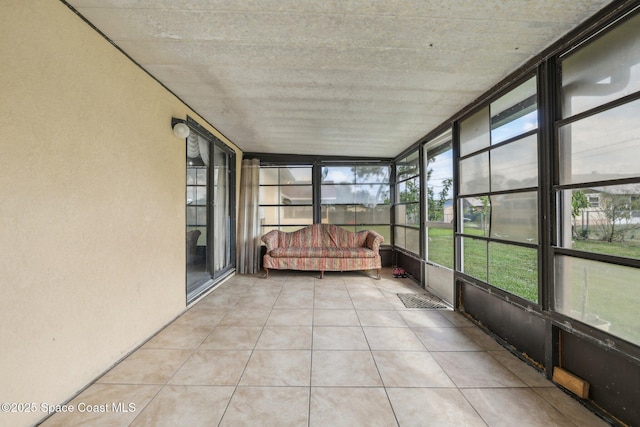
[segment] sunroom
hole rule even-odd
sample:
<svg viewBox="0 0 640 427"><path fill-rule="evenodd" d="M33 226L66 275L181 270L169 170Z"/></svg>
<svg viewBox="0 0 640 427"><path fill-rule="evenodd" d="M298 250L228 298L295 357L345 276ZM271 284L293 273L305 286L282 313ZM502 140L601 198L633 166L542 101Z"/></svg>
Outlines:
<svg viewBox="0 0 640 427"><path fill-rule="evenodd" d="M351 231L374 229L385 238L380 251L385 272L380 282L366 274L301 275L317 290L344 281L382 382L391 349L376 346L371 323L377 309L358 310L369 290L397 283L440 298L458 322L470 322L492 350L512 355L602 422L617 425L640 424L640 202L640 10L636 1L543 2L553 13L520 3L476 7L415 2L315 4L264 2L235 6L220 2L67 1L11 1L2 17L3 86L0 229L3 259L0 263L3 290L0 364L3 378L3 425L55 424L60 413L116 366L166 332L183 329L193 308L235 283L267 291L297 272L262 280L260 237L271 230L294 231L316 223L333 224ZM439 37L427 42L418 29L434 20L450 35L475 22L488 33L492 14L501 16L497 32L479 53ZM304 347L315 361L302 388L303 425L322 425L315 406L328 389L314 382L314 368L332 363L338 352ZM395 413L391 426L420 422L407 408L412 386L380 388L374 383L361 392L380 391ZM472 393L454 379L435 386L457 395L456 404L474 406L478 423L499 424L473 405ZM233 393L251 395L248 361L245 379L237 379ZM458 72L470 86L436 90ZM205 30L188 43L183 38L186 23ZM397 32L376 33L368 23L384 22ZM218 69L202 58L213 43ZM512 61L501 75L492 67L502 59ZM267 355L269 348L252 347L245 356ZM392 267L401 267L408 278L392 280ZM328 314L324 306L312 321L330 322ZM230 394L226 409L230 425L234 402ZM318 64L317 51L336 62ZM429 62L435 67L423 75L417 68ZM417 88L416 81L424 78L431 90ZM291 91L297 99L294 109L286 103ZM341 355L364 356L348 347ZM324 336L312 332L313 340L326 344ZM330 389L339 397L349 386ZM186 125L186 133L174 132L176 124ZM350 33L352 47L339 44ZM411 349L404 357L426 356ZM172 389L169 378L157 386ZM344 64L362 63L355 71Z"/></svg>

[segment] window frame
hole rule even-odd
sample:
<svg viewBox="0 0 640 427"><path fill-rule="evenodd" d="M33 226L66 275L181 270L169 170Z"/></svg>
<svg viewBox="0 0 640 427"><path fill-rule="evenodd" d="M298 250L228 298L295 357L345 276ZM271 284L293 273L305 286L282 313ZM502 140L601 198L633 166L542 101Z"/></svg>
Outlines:
<svg viewBox="0 0 640 427"><path fill-rule="evenodd" d="M544 203L542 194L544 170L543 153L543 128L541 124L543 111L541 107L543 103L542 95L543 85L542 78L543 74L536 68L525 73L497 93L485 102L461 117L454 124L456 130L454 143L457 148L455 159L455 175L459 183L455 186L454 201L458 214L455 229L455 249L456 253L455 272L476 285L491 292L501 295L506 299L520 301L521 306L529 306L534 305L537 310L541 310L546 300L542 284L543 280L543 216ZM484 197L488 197L490 213L492 196L528 193L536 192L537 198L537 243L531 243L499 238L491 236L491 225L494 220L491 214L489 229L484 236L474 235L464 231L464 215L460 203L462 199ZM535 273L537 280L535 301L492 284L489 274L489 267L491 263L489 250L491 243L504 244L536 251L537 264ZM491 152L505 146L525 140L533 136L537 139L537 184L533 186L519 187L506 190L493 190L491 183ZM536 127L492 144L493 119L490 105L521 86L525 85L530 79L534 81L536 86L535 101L537 116ZM478 192L462 193L460 179L462 172L461 163L465 160L487 153L488 158L488 192ZM465 120L473 117L486 109L488 112L488 143L479 149L460 155L461 134L460 125ZM464 263L464 239L473 239L486 245L486 280L467 274L463 271Z"/></svg>
<svg viewBox="0 0 640 427"><path fill-rule="evenodd" d="M628 15L610 24L582 42L559 54L553 71L555 82L553 89L558 95L555 107L557 113L552 122L553 137L556 144L553 148L553 181L551 185L551 211L553 222L549 252L549 276L552 280L549 287L550 296L549 309L552 318L559 322L580 322L585 324L581 327L592 331L598 327L585 320L586 313L582 313L582 320L558 308L558 293L562 292L561 286L572 286L572 282L561 284L557 274L557 260L571 258L599 265L617 267L628 267L634 269L640 269L640 257L634 258L565 246L565 241L572 232L570 224L572 220L570 202L565 195L576 190L582 191L586 195L591 196L595 195L594 188L634 184L640 185L640 171L636 176L613 179L599 179L588 181L560 183L563 172L561 162L561 132L563 127L582 120L586 120L599 114L615 110L640 100L640 90L603 102L572 115L566 115L562 108L563 97L562 62L600 38L614 31L630 19L639 15L630 13ZM607 335L613 338L621 347L626 342L636 346L640 345L640 340L635 342L606 330ZM602 197L598 193L598 204L602 203ZM602 333L594 333L597 338ZM636 275L640 278L640 271Z"/></svg>

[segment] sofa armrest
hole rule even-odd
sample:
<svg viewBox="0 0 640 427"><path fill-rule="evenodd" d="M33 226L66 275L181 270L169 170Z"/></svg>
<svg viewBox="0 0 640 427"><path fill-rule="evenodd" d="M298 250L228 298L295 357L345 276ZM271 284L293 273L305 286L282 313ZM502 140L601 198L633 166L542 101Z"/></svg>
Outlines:
<svg viewBox="0 0 640 427"><path fill-rule="evenodd" d="M365 246L370 249L377 253L379 252L379 248L381 244L384 240L384 237L375 231L373 230L369 230L368 233L365 243Z"/></svg>
<svg viewBox="0 0 640 427"><path fill-rule="evenodd" d="M267 251L267 253L269 253L274 249L278 248L279 234L280 232L277 230L273 230L262 236L261 240L265 243Z"/></svg>

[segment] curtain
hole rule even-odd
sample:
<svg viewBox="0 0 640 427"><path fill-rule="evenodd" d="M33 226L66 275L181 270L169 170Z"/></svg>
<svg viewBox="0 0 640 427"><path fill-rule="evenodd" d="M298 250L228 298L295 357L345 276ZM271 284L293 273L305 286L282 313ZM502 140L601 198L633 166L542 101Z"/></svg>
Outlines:
<svg viewBox="0 0 640 427"><path fill-rule="evenodd" d="M209 166L209 141L205 138L192 131L187 138L187 157L194 158L201 157L205 165Z"/></svg>
<svg viewBox="0 0 640 427"><path fill-rule="evenodd" d="M214 248L214 272L220 271L228 265L230 257L229 250L230 227L229 204L228 177L229 169L228 160L229 156L224 152L214 147L214 192L213 196L214 210L214 222L213 226L214 238L213 244Z"/></svg>
<svg viewBox="0 0 640 427"><path fill-rule="evenodd" d="M260 245L259 200L259 178L260 164L259 159L244 159L242 163L240 189L240 194L238 218L237 267L238 272L242 274L253 274L259 272Z"/></svg>

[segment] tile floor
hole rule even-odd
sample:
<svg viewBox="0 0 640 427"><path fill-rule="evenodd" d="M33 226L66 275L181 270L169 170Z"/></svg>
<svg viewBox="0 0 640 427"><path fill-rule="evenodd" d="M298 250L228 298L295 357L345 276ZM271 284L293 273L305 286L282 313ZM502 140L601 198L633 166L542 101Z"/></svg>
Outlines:
<svg viewBox="0 0 640 427"><path fill-rule="evenodd" d="M443 310L406 309L395 293L421 291L410 279L394 279L387 270L380 281L361 273L327 273L322 281L312 273L272 272L267 280L257 276L237 275L228 280L76 397L70 404L106 405L108 412L59 413L45 421L44 426L98 425L131 426L476 426L606 426L605 422L584 408L457 313ZM113 402L122 403L121 411L113 410Z"/></svg>

